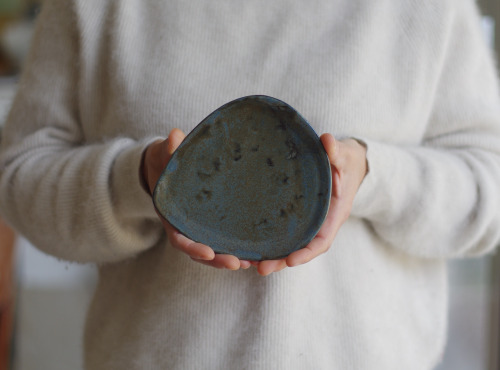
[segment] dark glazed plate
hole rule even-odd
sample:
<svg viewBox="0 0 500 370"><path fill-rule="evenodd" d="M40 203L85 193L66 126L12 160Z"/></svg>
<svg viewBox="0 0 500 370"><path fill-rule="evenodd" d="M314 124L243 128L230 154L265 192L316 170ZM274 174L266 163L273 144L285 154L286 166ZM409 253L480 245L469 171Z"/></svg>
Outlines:
<svg viewBox="0 0 500 370"><path fill-rule="evenodd" d="M288 104L269 96L248 96L227 103L205 118L185 139L174 154L158 181L153 196L155 206L162 216L183 234L193 240L211 246L216 253L231 254L245 260L261 260L282 258L307 245L317 233L325 218L328 210L331 190L331 169L326 153L317 135L305 119Z"/></svg>

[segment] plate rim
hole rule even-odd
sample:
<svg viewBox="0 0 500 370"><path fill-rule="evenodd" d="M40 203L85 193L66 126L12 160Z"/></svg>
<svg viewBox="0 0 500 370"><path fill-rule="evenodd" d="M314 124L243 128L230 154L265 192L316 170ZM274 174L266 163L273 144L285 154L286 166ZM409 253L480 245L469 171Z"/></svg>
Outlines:
<svg viewBox="0 0 500 370"><path fill-rule="evenodd" d="M243 101L248 100L258 101L258 102L269 105L273 104L278 105L282 105L293 111L300 118L299 122L301 127L306 129L314 140L320 150L319 154L325 163L327 171L326 175L328 188L327 192L326 201L319 217L320 221L315 229L313 236L304 238L308 240L306 244L289 252L285 255L268 258L265 259L279 259L284 258L293 252L305 247L317 234L326 220L330 206L332 189L333 185L332 179L331 164L329 158L318 134L310 124L299 112L286 102L268 95L249 95L234 99L222 105L203 118L186 136L182 142L172 155L169 162L162 171L159 177L152 194L153 204L157 212L161 217L172 225L180 233L193 241L203 243L203 241L195 240L171 222L162 212L157 204L158 200L159 184L166 175L169 169L169 166L182 148L190 142L189 138L195 136L207 119L213 116L216 112ZM215 251L214 247L210 246L216 254L227 254L227 253ZM242 259L259 261L264 259L241 258ZM239 258L238 254L232 254Z"/></svg>

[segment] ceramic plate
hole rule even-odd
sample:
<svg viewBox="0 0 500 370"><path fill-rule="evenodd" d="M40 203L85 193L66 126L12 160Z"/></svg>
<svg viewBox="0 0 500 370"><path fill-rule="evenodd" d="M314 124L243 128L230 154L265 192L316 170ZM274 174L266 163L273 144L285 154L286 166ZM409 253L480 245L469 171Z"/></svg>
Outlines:
<svg viewBox="0 0 500 370"><path fill-rule="evenodd" d="M187 136L172 157L157 183L153 196L155 206L163 217L182 233L193 240L211 246L216 253L232 254L241 259L252 260L278 259L306 246L317 233L326 216L329 205L331 189L331 169L326 153L317 135L305 119L288 104L269 96L248 96L225 104L207 117Z"/></svg>

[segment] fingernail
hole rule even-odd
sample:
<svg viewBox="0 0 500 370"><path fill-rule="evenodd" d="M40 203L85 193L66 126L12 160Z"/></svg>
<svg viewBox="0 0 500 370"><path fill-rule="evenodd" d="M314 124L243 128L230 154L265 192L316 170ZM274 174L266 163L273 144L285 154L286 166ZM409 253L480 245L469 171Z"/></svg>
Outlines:
<svg viewBox="0 0 500 370"><path fill-rule="evenodd" d="M214 259L214 257L212 256L203 255L199 255L199 256L194 257L200 260L209 261Z"/></svg>

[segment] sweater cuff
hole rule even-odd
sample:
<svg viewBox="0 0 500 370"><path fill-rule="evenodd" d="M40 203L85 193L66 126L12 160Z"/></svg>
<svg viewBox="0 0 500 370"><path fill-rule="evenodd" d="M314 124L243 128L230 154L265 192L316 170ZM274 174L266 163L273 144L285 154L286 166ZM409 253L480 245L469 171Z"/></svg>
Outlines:
<svg viewBox="0 0 500 370"><path fill-rule="evenodd" d="M144 188L140 174L140 168L144 150L153 142L159 139L165 139L158 137L152 137L136 143L120 153L116 159L113 168L112 182L113 196L117 212L123 215L134 218L158 218L153 205L151 197Z"/></svg>

